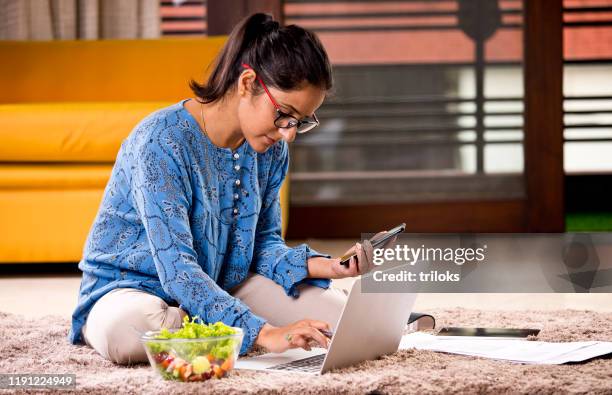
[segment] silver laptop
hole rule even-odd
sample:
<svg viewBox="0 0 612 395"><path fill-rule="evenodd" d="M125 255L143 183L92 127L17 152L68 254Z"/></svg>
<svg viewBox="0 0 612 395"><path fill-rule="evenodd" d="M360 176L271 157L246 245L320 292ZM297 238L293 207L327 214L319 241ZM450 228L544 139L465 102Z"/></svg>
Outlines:
<svg viewBox="0 0 612 395"><path fill-rule="evenodd" d="M363 277L372 276L371 272L354 282L330 343L328 350L321 348L313 348L309 351L300 348L292 349L282 353L269 353L250 358L239 358L235 367L239 369L246 369L272 371L290 371L311 374L322 374L332 369L348 366L367 360L372 360L384 355L396 352L416 298L416 293L365 293L360 289ZM384 271L400 270L405 264Z"/></svg>

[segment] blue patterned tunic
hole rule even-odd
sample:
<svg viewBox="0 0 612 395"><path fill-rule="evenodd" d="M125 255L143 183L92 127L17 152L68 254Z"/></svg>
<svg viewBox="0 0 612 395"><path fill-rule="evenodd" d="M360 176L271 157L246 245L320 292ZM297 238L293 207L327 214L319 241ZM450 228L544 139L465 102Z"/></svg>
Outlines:
<svg viewBox="0 0 612 395"><path fill-rule="evenodd" d="M270 278L283 287L288 296L299 297L296 285L303 282L325 288L329 287L329 279L307 279L307 258L321 255L304 244L291 248L286 246L281 236L281 222L279 190L288 169L289 160L287 143L280 141L263 154L255 152L246 141L236 150L217 147L203 134L196 121L184 107L185 100L152 113L140 122L122 143L98 212L87 239L79 267L83 274L77 306L73 314L69 339L72 344L83 343L81 330L94 303L109 291L118 288L137 288L155 295L172 305L178 305L192 316L198 315L206 322L220 321L243 329L245 333L241 354L250 350L265 320L251 312L248 306L227 292L246 279L249 270Z"/></svg>

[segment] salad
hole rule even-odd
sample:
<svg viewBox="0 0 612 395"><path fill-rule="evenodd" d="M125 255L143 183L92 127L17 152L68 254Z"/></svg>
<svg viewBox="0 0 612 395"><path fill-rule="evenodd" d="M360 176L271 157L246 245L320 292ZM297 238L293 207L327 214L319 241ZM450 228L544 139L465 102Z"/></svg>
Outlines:
<svg viewBox="0 0 612 395"><path fill-rule="evenodd" d="M143 340L151 361L165 380L202 381L213 378L223 378L232 368L242 341L242 333L240 329L228 326L221 322L206 325L197 315L190 320L188 316L184 316L181 329L171 331L166 328Z"/></svg>

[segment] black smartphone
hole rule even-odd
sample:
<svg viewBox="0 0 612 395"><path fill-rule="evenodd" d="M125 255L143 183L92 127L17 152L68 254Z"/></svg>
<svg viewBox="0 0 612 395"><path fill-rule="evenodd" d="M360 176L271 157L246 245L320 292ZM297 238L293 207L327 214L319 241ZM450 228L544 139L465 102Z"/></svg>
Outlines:
<svg viewBox="0 0 612 395"><path fill-rule="evenodd" d="M369 240L373 247L374 248L378 248L383 246L386 242L405 230L407 224L403 223L388 231L378 238L374 237ZM340 258L341 262L340 263L346 267L349 267L349 262L352 257L356 256L356 254L346 254Z"/></svg>
<svg viewBox="0 0 612 395"><path fill-rule="evenodd" d="M540 331L539 329L515 328L475 328L453 327L444 327L435 335L442 336L471 336L494 337L501 337L524 338L531 336L537 336Z"/></svg>

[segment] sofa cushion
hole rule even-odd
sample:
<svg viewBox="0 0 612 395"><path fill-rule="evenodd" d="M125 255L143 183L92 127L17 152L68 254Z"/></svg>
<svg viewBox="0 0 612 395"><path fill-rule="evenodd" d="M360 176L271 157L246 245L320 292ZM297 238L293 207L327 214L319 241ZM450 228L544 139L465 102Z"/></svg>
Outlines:
<svg viewBox="0 0 612 395"><path fill-rule="evenodd" d="M114 162L121 143L139 121L151 113L173 103L165 102L114 102L82 103L67 102L63 103L25 104L0 104L0 161L7 162Z"/></svg>
<svg viewBox="0 0 612 395"><path fill-rule="evenodd" d="M209 66L225 42L226 36L221 37L165 38L157 40L67 40L45 41L0 41L0 103L47 102L88 101L173 101L190 94L189 79L202 81Z"/></svg>
<svg viewBox="0 0 612 395"><path fill-rule="evenodd" d="M99 207L104 190L100 188L90 189L81 189L5 190L0 188L0 258L0 262L16 263L23 262L79 262L85 241Z"/></svg>
<svg viewBox="0 0 612 395"><path fill-rule="evenodd" d="M92 188L103 189L108 181L112 170L112 164L78 164L74 165L66 164L2 164L0 167L0 190L53 189L59 190L68 189L87 189Z"/></svg>

